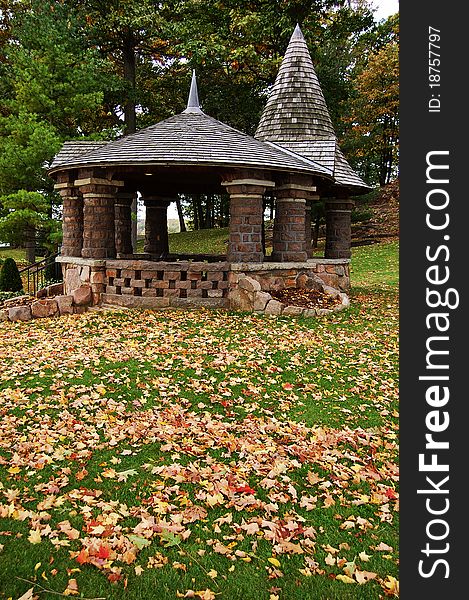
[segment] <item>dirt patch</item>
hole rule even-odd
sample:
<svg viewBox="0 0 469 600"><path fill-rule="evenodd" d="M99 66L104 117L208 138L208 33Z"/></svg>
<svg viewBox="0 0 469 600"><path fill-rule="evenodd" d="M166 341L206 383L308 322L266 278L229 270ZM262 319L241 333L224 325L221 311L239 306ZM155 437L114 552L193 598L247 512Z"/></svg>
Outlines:
<svg viewBox="0 0 469 600"><path fill-rule="evenodd" d="M272 297L287 306L296 306L304 308L311 308L332 309L341 303L339 298L318 290L314 290L290 288L278 291L271 291L270 293Z"/></svg>

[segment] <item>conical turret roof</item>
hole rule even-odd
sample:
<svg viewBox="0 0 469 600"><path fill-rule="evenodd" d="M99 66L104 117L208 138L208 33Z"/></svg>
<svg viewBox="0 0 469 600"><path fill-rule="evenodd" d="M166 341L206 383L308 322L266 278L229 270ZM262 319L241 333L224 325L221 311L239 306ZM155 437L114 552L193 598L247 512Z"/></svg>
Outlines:
<svg viewBox="0 0 469 600"><path fill-rule="evenodd" d="M259 140L275 143L324 166L333 171L335 181L338 185L356 191L370 189L349 165L340 149L323 93L304 37L298 24L292 35L283 60L262 115L255 136Z"/></svg>
<svg viewBox="0 0 469 600"><path fill-rule="evenodd" d="M259 168L278 171L292 171L322 176L331 181L333 176L331 170L273 143L265 143L231 127L205 114L200 108L195 73L193 73L187 108L181 113L134 133L104 144L94 144L84 147L75 142L66 143L63 148L55 157L49 169L50 174L57 171L74 167L95 166L194 166L222 166Z"/></svg>

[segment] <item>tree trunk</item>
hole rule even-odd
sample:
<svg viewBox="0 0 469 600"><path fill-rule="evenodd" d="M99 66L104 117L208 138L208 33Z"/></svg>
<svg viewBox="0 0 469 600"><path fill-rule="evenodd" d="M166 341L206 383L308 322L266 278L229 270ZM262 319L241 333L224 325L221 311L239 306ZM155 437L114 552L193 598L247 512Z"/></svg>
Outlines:
<svg viewBox="0 0 469 600"><path fill-rule="evenodd" d="M127 86L127 96L124 107L125 129L126 135L135 133L136 129L135 93L136 83L136 56L135 41L130 31L128 33L124 41L124 45L122 50L123 56L123 74L125 82Z"/></svg>
<svg viewBox="0 0 469 600"><path fill-rule="evenodd" d="M319 236L320 224L321 219L320 215L317 215L315 221L312 238L312 246L314 250L318 247L318 240Z"/></svg>
<svg viewBox="0 0 469 600"><path fill-rule="evenodd" d="M124 45L122 50L123 56L123 73L124 79L127 85L128 95L124 105L125 136L136 132L135 87L136 89L136 58L135 41L131 32L128 33L124 41ZM136 193L131 206L132 224L131 237L133 250L135 253L137 242L137 195Z"/></svg>
<svg viewBox="0 0 469 600"><path fill-rule="evenodd" d="M179 221L180 228L180 232L185 232L187 231L184 219L181 202L179 195L177 195L176 198L176 205Z"/></svg>
<svg viewBox="0 0 469 600"><path fill-rule="evenodd" d="M205 229L205 225L204 214L202 203L202 196L200 195L196 195L197 199L197 207L198 217L199 229Z"/></svg>
<svg viewBox="0 0 469 600"><path fill-rule="evenodd" d="M24 232L25 238L25 243L24 245L26 253L26 260L29 265L35 262L35 256L36 258L35 249L35 227L27 227Z"/></svg>
<svg viewBox="0 0 469 600"><path fill-rule="evenodd" d="M198 208L198 196L194 194L192 196L193 222L193 225L195 230L199 230L200 226L198 216L199 215Z"/></svg>

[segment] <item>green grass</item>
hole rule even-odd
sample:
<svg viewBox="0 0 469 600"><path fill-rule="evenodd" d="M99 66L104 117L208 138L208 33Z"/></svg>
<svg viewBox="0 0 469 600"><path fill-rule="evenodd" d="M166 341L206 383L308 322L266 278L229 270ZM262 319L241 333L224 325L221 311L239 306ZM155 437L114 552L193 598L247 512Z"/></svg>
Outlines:
<svg viewBox="0 0 469 600"><path fill-rule="evenodd" d="M12 258L18 263L22 263L26 264L26 258L25 251L26 250L22 249L0 248L0 264L7 258Z"/></svg>
<svg viewBox="0 0 469 600"><path fill-rule="evenodd" d="M228 228L220 228L218 229L210 229L169 234L169 248L171 253L180 254L226 254L229 234ZM137 244L137 252L143 252L144 240L139 240Z"/></svg>
<svg viewBox="0 0 469 600"><path fill-rule="evenodd" d="M191 590L212 590L205 597L223 600L305 600L382 599L398 574L397 462L398 458L397 243L354 248L352 262L352 307L323 319L299 319L217 311L121 311L0 325L0 408L2 416L0 455L0 600L17 599L31 587L47 600L64 591L70 578L76 579L80 598L171 600ZM126 563L118 544L148 517L177 524L187 508L195 505L207 511L171 536L152 532L133 562ZM78 563L74 557L93 537L96 545L114 548L117 556L100 567ZM353 561L359 570L376 573L375 579L363 585L339 581ZM281 546L293 530L282 529L276 543L270 539L264 521L301 526L291 538L292 548ZM87 530L93 522L110 522L112 531L94 535ZM247 492L226 493L233 489L253 488L257 506L243 505ZM58 524L67 521L80 534L69 540ZM231 546L229 556L214 551L215 542ZM27 540L34 528L44 533L38 544ZM210 502L210 495L218 485L223 500ZM247 533L242 526L259 522L259 532ZM119 568L120 580L112 584L106 577ZM151 568L149 560L153 555L165 563ZM215 520L231 513L232 522L218 524ZM313 527L316 533L310 539L301 531ZM97 499L84 490L101 492Z"/></svg>

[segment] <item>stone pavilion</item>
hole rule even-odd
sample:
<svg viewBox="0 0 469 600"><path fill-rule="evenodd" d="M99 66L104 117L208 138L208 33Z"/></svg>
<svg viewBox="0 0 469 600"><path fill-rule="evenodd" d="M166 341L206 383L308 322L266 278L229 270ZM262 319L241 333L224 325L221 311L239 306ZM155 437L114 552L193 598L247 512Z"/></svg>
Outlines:
<svg viewBox="0 0 469 600"><path fill-rule="evenodd" d="M352 169L342 154L304 37L298 25L292 36L254 137L245 134L205 114L200 107L195 73L192 80L187 107L182 113L112 142L66 142L48 169L63 200L63 244L59 260L64 274L64 294L70 294L82 286L91 286L92 303L151 308L198 306L260 310L278 312L282 309L269 302L269 291L319 282L342 293L349 289L352 197L367 192L369 188ZM174 255L169 252L166 210L177 194L228 194L230 205L229 239L226 255ZM313 257L311 238L311 206L319 200L326 200L326 244L324 257ZM131 203L137 192L141 195L145 208L145 234L144 253L137 254L131 240ZM264 256L264 198L267 194L275 200L272 255Z"/></svg>

